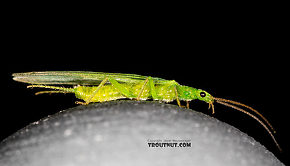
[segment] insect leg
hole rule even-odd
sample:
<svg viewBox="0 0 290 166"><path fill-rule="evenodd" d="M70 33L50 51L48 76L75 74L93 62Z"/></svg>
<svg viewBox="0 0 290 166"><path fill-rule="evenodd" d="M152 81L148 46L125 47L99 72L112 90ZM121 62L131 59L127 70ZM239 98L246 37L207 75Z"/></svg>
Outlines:
<svg viewBox="0 0 290 166"><path fill-rule="evenodd" d="M38 85L37 85L30 85L26 87L29 88L36 88L34 87L40 88L44 88L58 90L56 91L41 91L36 93L36 95L46 93L75 93L74 88L67 88L55 86Z"/></svg>
<svg viewBox="0 0 290 166"><path fill-rule="evenodd" d="M176 97L176 101L177 101L179 107L182 107L179 99L177 89L175 84L174 89Z"/></svg>
<svg viewBox="0 0 290 166"><path fill-rule="evenodd" d="M123 95L129 98L134 98L137 96L133 96L128 90L129 89L127 89L119 83L114 79L110 77L109 78L108 77L109 81L114 87L115 88Z"/></svg>
<svg viewBox="0 0 290 166"><path fill-rule="evenodd" d="M40 91L35 93L35 95L45 94L46 93L50 94L55 93L68 93L70 92L66 92L64 91L59 90L57 91Z"/></svg>
<svg viewBox="0 0 290 166"><path fill-rule="evenodd" d="M144 90L146 85L148 82L149 78L147 76L146 80L145 80L143 85L139 93L137 98L136 99L136 100L140 100L140 98Z"/></svg>
<svg viewBox="0 0 290 166"><path fill-rule="evenodd" d="M187 105L186 103L186 108L190 109L189 108L189 101L186 101Z"/></svg>
<svg viewBox="0 0 290 166"><path fill-rule="evenodd" d="M77 101L76 104L79 104L86 105L90 103L93 97L94 97L101 87L103 87L106 82L108 81L108 77L106 77L98 86L96 89L86 101L84 102Z"/></svg>
<svg viewBox="0 0 290 166"><path fill-rule="evenodd" d="M151 95L154 101L155 100L159 100L159 97L157 95L154 83L152 77L148 77L150 89Z"/></svg>

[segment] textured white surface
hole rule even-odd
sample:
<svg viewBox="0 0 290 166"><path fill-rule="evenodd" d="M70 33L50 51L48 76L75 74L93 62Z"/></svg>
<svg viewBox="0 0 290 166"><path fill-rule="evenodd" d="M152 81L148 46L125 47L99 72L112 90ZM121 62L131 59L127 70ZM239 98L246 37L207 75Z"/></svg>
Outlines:
<svg viewBox="0 0 290 166"><path fill-rule="evenodd" d="M79 106L48 117L32 124L21 130L5 140L0 146L0 165L9 166L68 166L123 165L193 165L204 166L208 165L213 166L258 166L283 165L275 156L252 138L241 132L237 129L204 114L172 105L153 102L119 101L96 104L91 104L87 106ZM147 143L160 140L164 143L164 140L189 140L191 147L149 147Z"/></svg>

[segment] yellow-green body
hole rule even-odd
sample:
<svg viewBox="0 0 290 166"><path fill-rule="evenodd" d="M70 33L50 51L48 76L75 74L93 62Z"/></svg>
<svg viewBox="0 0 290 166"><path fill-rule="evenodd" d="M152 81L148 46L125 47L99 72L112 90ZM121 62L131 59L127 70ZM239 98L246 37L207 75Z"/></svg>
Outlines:
<svg viewBox="0 0 290 166"><path fill-rule="evenodd" d="M133 97L128 97L121 93L111 84L105 85L100 88L95 95L91 98L91 102L102 102L120 99L129 98L137 98L144 84L145 83L142 83L138 84L122 84L123 88L127 89ZM163 97L159 99L166 102L168 102L172 101L176 99L175 94L174 88L169 84L170 85L162 85L155 86L157 95ZM77 86L75 87L74 88L76 97L85 101L86 101L90 98L92 94L97 88L96 86L91 87L89 86ZM148 84L147 86L144 87L142 94L141 94L139 99L141 100L145 100L152 99L152 96L150 92L150 88Z"/></svg>

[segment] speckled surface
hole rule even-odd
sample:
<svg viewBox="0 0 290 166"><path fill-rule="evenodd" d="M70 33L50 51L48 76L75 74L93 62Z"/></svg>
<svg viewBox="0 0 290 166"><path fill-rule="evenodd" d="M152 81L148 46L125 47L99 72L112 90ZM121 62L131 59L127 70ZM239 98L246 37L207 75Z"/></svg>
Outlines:
<svg viewBox="0 0 290 166"><path fill-rule="evenodd" d="M0 146L0 166L72 166L141 165L196 165L203 166L207 165L216 166L261 166L270 166L283 165L275 156L252 138L241 132L237 129L202 113L186 109L180 108L174 105L151 102L121 101L108 102L75 107L40 120L19 131L2 142ZM185 142L190 143L191 147L149 147L148 143L176 143Z"/></svg>

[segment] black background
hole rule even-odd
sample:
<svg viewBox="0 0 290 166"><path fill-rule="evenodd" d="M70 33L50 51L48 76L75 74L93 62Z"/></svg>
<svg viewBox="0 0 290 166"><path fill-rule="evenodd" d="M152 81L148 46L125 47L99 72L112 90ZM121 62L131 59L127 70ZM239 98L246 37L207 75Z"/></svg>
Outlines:
<svg viewBox="0 0 290 166"><path fill-rule="evenodd" d="M16 82L12 80L11 74L17 72L65 70L129 73L158 77L175 80L181 84L203 89L210 93L214 96L239 101L257 109L269 120L277 131L276 137L284 152L280 153L268 133L253 119L237 111L215 104L216 114L211 115L207 104L199 101L191 101L190 108L208 114L232 125L251 136L264 145L286 164L290 161L286 157L289 153L289 125L288 78L289 33L283 15L283 11L269 5L270 8L240 8L212 11L207 9L200 11L195 11L188 9L178 12L170 10L161 13L158 9L151 9L155 11L142 10L143 12L123 10L102 12L75 8L48 8L44 7L34 8L25 8L13 6L7 13L3 33L4 42L1 62L6 74L7 85L2 87L3 97L2 101L1 122L1 140L29 124L42 118L62 110L76 106L74 96L70 94L34 95L37 89L27 89L25 84Z"/></svg>

